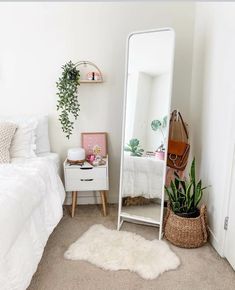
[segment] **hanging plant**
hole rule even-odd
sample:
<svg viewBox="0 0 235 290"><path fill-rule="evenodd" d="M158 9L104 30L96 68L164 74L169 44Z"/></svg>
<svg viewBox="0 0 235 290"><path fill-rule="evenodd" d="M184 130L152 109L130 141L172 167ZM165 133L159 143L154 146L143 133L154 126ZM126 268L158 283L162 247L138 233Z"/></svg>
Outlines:
<svg viewBox="0 0 235 290"><path fill-rule="evenodd" d="M78 95L77 88L79 84L80 76L80 72L70 60L69 62L62 66L62 74L58 81L56 84L58 90L57 94L58 98L57 105L57 111L60 111L59 118L63 132L65 133L67 138L69 139L71 135L74 128L74 121L71 120L71 117L75 117L75 121L79 115L80 108L80 104L78 102Z"/></svg>

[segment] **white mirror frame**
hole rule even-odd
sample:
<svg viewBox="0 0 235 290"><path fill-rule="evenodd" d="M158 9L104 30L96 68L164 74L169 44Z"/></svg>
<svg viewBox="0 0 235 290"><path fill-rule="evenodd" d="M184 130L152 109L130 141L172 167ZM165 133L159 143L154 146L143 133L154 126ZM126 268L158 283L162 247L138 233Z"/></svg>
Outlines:
<svg viewBox="0 0 235 290"><path fill-rule="evenodd" d="M125 77L124 96L123 111L122 132L121 155L120 173L119 194L118 217L117 231L118 229L119 231L124 221L130 220L133 222L159 227L159 241L162 237L163 229L162 230L163 223L164 205L165 189L164 187L166 178L167 166L167 154L168 146L166 146L164 170L163 176L162 193L161 198L160 221L157 223L150 223L146 218L146 221L144 217L140 219L128 217L129 218L122 217L121 210L122 212L122 189L123 185L122 181L123 175L123 170L124 150L123 150L125 143L125 135L126 113L127 92L128 74L129 50L129 44L131 37L137 34L168 31L172 32L173 38L172 61L171 66L170 89L170 97L168 109L168 117L167 128L166 133L167 131L166 138L168 144L169 126L169 120L171 109L172 88L173 78L174 61L175 41L175 31L171 28L161 28L159 29L155 29L143 31L134 32L130 34L127 39L126 51L125 70Z"/></svg>

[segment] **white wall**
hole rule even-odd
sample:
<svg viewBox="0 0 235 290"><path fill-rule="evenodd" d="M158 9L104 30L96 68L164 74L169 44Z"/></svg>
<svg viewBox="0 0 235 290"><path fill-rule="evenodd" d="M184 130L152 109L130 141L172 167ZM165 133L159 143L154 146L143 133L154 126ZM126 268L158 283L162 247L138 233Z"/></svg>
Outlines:
<svg viewBox="0 0 235 290"><path fill-rule="evenodd" d="M135 138L139 139L140 143L140 147L147 151L155 151L164 141L163 137L160 131L153 131L151 128L151 122L156 119L161 120L167 115L169 107L169 99L170 91L169 80L170 74L161 74L155 77L140 71L139 73L133 73L128 76L127 96L126 113L125 136L125 144L129 142L130 139ZM163 128L163 133L166 133Z"/></svg>
<svg viewBox="0 0 235 290"><path fill-rule="evenodd" d="M138 77L136 101L135 113L134 124L133 128L134 128L132 136L140 140L140 147L146 150L147 132L150 128L148 128L149 103L152 87L152 77L146 73L140 72L139 71L138 76ZM128 107L127 109L127 115L128 113Z"/></svg>
<svg viewBox="0 0 235 290"><path fill-rule="evenodd" d="M170 88L169 84L170 80L170 75L169 73L167 74L162 74L157 76L152 79L152 92L150 97L149 108L148 120L147 135L148 150L154 151L155 150L159 147L164 140L162 135L160 131L153 131L151 128L151 122L156 119L162 121L163 117L164 117L168 114L169 104ZM162 130L166 137L166 133L164 129Z"/></svg>
<svg viewBox="0 0 235 290"><path fill-rule="evenodd" d="M135 97L137 96L138 82L139 76L138 71L134 73L128 74L127 91L127 93L126 93L128 97L126 101L126 105L125 120L126 124L125 125L125 144L129 143L129 139L130 141L133 137L133 134L135 118L135 114L137 98Z"/></svg>
<svg viewBox="0 0 235 290"><path fill-rule="evenodd" d="M50 114L50 132L52 149L60 154L61 160L65 158L67 148L80 145L80 131L107 131L109 135L110 175L110 193L111 201L116 201L118 194L120 150L121 137L122 109L124 84L125 52L127 35L133 31L163 27L172 27L176 33L176 45L173 105L183 110L188 107L190 91L193 29L194 21L194 3L146 2L133 3L31 3L0 3L0 114L24 114L33 113ZM81 104L81 112L72 138L68 141L63 134L57 121L56 102L56 88L55 83L61 72L60 66L70 60L75 61L82 60L89 60L95 62L100 68L104 74L104 83L97 85L82 85L79 89L79 100Z"/></svg>
<svg viewBox="0 0 235 290"><path fill-rule="evenodd" d="M149 97L151 93L152 85L152 77L146 73L140 72L134 72L129 74L128 73L127 94L126 109L125 140L125 144L129 143L132 138L137 138L140 142L140 147L146 150L146 132L148 123L149 105Z"/></svg>
<svg viewBox="0 0 235 290"><path fill-rule="evenodd" d="M235 41L234 37L235 33L235 3L201 3L196 5L196 15L193 64L191 106L191 135L192 151L195 155L198 163L199 174L202 178L204 183L212 186L206 192L204 199L208 207L210 231L213 245L222 256L223 254L224 232L223 226L227 205L228 189L232 158L232 149L235 145L231 143L231 135L234 130L234 125L232 121L232 117L235 113L235 83L234 79L235 57Z"/></svg>

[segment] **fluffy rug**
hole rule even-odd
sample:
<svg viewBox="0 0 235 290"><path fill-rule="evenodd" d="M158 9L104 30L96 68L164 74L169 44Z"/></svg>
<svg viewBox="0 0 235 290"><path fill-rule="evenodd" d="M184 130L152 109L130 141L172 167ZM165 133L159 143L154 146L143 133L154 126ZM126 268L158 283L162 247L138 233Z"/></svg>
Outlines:
<svg viewBox="0 0 235 290"><path fill-rule="evenodd" d="M102 225L93 225L90 229L81 236L76 242L71 245L64 255L66 259L77 260L83 260L88 261L95 265L107 270L129 270L138 273L143 279L154 279L167 270L172 270L177 268L180 263L179 259L164 241L155 240L151 241L147 240L140 236L131 232L111 230L106 228Z"/></svg>

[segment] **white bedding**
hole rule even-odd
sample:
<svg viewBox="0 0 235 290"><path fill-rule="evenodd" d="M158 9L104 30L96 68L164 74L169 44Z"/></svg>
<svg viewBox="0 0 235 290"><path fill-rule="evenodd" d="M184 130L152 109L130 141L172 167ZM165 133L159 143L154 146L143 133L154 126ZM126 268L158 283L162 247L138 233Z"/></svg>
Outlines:
<svg viewBox="0 0 235 290"><path fill-rule="evenodd" d="M129 197L127 196L133 197L142 196L149 199L152 198L161 198L162 192L163 181L163 177L164 161L155 159L156 158L130 156L124 153L123 174L123 184L122 197Z"/></svg>
<svg viewBox="0 0 235 290"><path fill-rule="evenodd" d="M59 155L57 153L49 152L47 153L41 153L37 154L37 157L31 158L30 159L30 160L26 158L13 158L11 159L11 163L17 164L21 163L20 164L27 162L31 162L34 159L40 157L44 159L50 160L54 163L56 167L58 172L59 172L60 166L60 162Z"/></svg>
<svg viewBox="0 0 235 290"><path fill-rule="evenodd" d="M37 156L40 157L51 160L52 161L53 161L57 168L57 169L59 173L60 166L60 162L59 155L56 153L48 152L50 153L38 153Z"/></svg>
<svg viewBox="0 0 235 290"><path fill-rule="evenodd" d="M62 206L65 195L62 183L57 173L57 169L55 163L47 158L39 158L26 159L21 162L18 160L11 164L5 164L0 166L0 290L22 290L27 288L41 258L45 246L49 236L62 217Z"/></svg>

